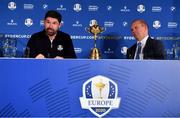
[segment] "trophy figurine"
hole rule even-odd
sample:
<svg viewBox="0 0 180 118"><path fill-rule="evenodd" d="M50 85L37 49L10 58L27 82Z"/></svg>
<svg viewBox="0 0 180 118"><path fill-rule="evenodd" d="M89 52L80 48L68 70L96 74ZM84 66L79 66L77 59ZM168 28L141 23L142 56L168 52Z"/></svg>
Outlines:
<svg viewBox="0 0 180 118"><path fill-rule="evenodd" d="M103 32L104 30L104 28L99 26L96 20L91 20L89 26L90 24L90 27L85 29L90 33L94 35L94 47L91 51L90 58L93 59L100 59L100 52L97 47L96 45L97 35Z"/></svg>
<svg viewBox="0 0 180 118"><path fill-rule="evenodd" d="M99 90L100 94L99 98L102 99L103 98L102 95L102 90L105 86L105 84L100 81L101 82L96 83L95 85Z"/></svg>

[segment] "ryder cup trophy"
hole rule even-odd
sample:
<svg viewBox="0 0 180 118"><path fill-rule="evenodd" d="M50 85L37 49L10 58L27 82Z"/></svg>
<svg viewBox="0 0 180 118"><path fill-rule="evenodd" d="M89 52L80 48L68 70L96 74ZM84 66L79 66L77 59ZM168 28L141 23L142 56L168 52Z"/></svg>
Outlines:
<svg viewBox="0 0 180 118"><path fill-rule="evenodd" d="M96 45L97 35L101 33L105 30L104 28L99 26L96 20L91 20L89 25L91 26L88 28L86 28L86 32L87 31L92 34L93 34L94 38L94 47L91 51L90 58L93 59L100 59L101 57L100 56L100 52L97 47Z"/></svg>
<svg viewBox="0 0 180 118"><path fill-rule="evenodd" d="M103 99L102 94L102 90L105 86L106 85L102 82L98 82L100 83L96 83L95 85L99 90L100 94L99 99Z"/></svg>

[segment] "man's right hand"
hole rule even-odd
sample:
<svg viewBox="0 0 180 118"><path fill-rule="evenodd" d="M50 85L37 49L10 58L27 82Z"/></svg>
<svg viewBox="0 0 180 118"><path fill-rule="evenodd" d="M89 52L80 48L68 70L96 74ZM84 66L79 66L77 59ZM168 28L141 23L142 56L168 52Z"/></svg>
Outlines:
<svg viewBox="0 0 180 118"><path fill-rule="evenodd" d="M39 54L34 58L39 59L45 59L45 56L43 54Z"/></svg>

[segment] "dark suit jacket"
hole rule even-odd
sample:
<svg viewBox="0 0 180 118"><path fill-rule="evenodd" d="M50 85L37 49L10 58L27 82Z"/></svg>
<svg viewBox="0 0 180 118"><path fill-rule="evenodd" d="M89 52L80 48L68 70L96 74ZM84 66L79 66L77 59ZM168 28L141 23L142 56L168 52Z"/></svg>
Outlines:
<svg viewBox="0 0 180 118"><path fill-rule="evenodd" d="M152 39L151 37L148 37L147 41L143 50L143 59L165 59L164 52L164 47L161 41ZM137 44L134 44L132 47L127 50L127 59L134 59L135 52L136 50Z"/></svg>

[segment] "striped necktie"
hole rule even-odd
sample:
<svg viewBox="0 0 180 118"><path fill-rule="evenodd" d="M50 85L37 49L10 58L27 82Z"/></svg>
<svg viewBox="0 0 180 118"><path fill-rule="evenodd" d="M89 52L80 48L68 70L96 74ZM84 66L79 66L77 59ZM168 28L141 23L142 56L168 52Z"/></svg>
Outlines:
<svg viewBox="0 0 180 118"><path fill-rule="evenodd" d="M141 48L142 48L141 42L138 42L137 47L136 58L134 59L140 59Z"/></svg>

